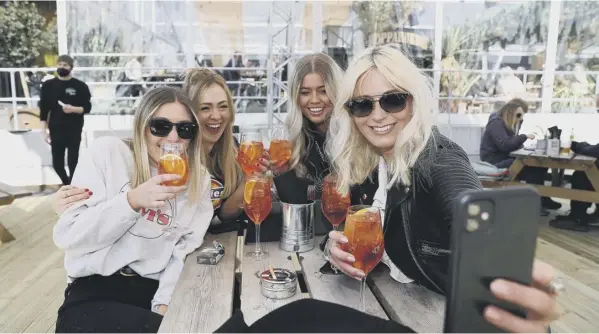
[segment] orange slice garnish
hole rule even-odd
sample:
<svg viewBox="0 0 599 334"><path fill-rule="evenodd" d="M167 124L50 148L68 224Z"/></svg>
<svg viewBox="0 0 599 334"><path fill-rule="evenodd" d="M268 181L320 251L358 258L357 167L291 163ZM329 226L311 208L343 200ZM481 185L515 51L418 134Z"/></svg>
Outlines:
<svg viewBox="0 0 599 334"><path fill-rule="evenodd" d="M359 216L363 216L374 211L370 208L365 208L360 210L355 213L354 214L354 215Z"/></svg>
<svg viewBox="0 0 599 334"><path fill-rule="evenodd" d="M170 174L175 174L184 177L187 171L187 164L185 160L180 155L172 154L167 154L161 157L160 162L161 166L165 173Z"/></svg>
<svg viewBox="0 0 599 334"><path fill-rule="evenodd" d="M244 201L248 204L250 204L252 199L254 189L257 183L257 180L256 180L250 179L252 180L248 180L245 186L244 191Z"/></svg>
<svg viewBox="0 0 599 334"><path fill-rule="evenodd" d="M243 143L242 146L242 150L243 152L247 157L250 161L254 161L258 156L259 151L257 146L258 145L250 142L248 143Z"/></svg>

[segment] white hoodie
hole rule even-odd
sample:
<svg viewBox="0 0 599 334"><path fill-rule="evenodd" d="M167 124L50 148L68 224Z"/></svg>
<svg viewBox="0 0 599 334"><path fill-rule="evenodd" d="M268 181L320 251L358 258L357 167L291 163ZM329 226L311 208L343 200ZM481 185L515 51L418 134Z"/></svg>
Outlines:
<svg viewBox="0 0 599 334"><path fill-rule="evenodd" d="M176 222L172 220L172 207L176 201L168 201L165 207L157 210L145 209L135 212L129 205L126 194L131 189L130 180L134 166L132 150L126 144L116 137L103 137L95 140L80 160L72 181L73 186L89 189L94 194L88 199L75 204L64 212L54 228L54 240L57 246L65 250L65 266L69 282L76 278L97 275L110 276L127 265L143 277L159 280L159 287L152 301L151 309L155 311L158 305L168 305L177 281L183 268L186 256L201 245L213 214L213 209L210 197L210 178L207 172L201 191L201 201L191 206L187 205L187 193L177 194ZM152 176L156 175L156 169L152 169ZM165 231L165 226L170 226L170 230Z"/></svg>

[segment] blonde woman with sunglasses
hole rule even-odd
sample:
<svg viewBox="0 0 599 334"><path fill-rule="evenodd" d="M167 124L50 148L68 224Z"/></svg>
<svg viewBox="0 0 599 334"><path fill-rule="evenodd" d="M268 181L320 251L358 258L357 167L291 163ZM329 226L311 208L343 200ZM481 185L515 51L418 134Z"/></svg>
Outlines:
<svg viewBox="0 0 599 334"><path fill-rule="evenodd" d="M373 205L381 210L385 242L385 250L382 261L389 269L389 275L405 290L412 290L420 299L406 298L406 307L424 310L444 305L444 295L448 286L448 272L450 249L450 231L453 203L464 190L480 189L481 185L470 165L468 157L462 148L440 133L434 126L434 113L436 100L433 96L429 77L415 66L401 51L389 44L367 49L353 60L344 76L331 122L330 141L327 146L334 169L338 176L339 191L351 191L351 203ZM555 294L544 292L555 277L553 267L537 262L533 269L534 287L496 278L490 285L491 291L497 298L520 306L529 312L527 318L520 318L496 306L489 306L484 309L485 320L504 330L512 332L543 332L557 315ZM347 242L347 238L341 233L334 231L329 234L330 261L344 273L360 280L365 274L352 266L353 256L340 248L339 244ZM425 331L417 319L406 319L405 324L417 331ZM444 317L431 315L431 324L441 331Z"/></svg>
<svg viewBox="0 0 599 334"><path fill-rule="evenodd" d="M68 277L64 303L59 309L56 327L56 332L156 332L168 307L173 292L182 270L186 256L201 245L213 214L210 198L210 178L202 163L201 134L192 103L184 93L174 88L165 87L152 90L143 97L134 117L134 141L127 143L113 136L96 139L81 160L73 179L73 185L93 192L93 196L76 203L64 212L55 226L53 235L56 245L65 251L65 267ZM163 182L179 180L179 175L158 175L158 166L162 153L162 144L176 144L183 148L188 156L189 179L183 186L165 186Z"/></svg>

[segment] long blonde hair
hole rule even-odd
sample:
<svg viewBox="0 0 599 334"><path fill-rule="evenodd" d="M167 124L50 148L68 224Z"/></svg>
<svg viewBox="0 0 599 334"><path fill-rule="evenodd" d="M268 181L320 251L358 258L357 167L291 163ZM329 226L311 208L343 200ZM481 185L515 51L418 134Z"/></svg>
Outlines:
<svg viewBox="0 0 599 334"><path fill-rule="evenodd" d="M159 87L151 90L143 96L141 102L134 115L134 129L133 140L131 144L133 152L134 164L134 169L131 183L132 189L148 181L151 177L149 157L146 139L146 131L149 121L157 110L165 104L177 102L185 106L193 119L197 124L198 120L194 111L193 104L189 99L181 90L171 87ZM201 128L191 141L187 149L190 174L188 191L189 201L189 205L199 203L202 195L208 189L202 189L209 183L205 183L205 169L203 166L203 159L201 141Z"/></svg>
<svg viewBox="0 0 599 334"><path fill-rule="evenodd" d="M338 186L340 191L347 191L352 184L362 184L378 165L381 156L368 142L356 126L352 117L344 107L344 103L359 94L359 87L364 77L372 71L378 71L396 90L408 92L411 96L412 115L410 120L398 136L392 153L393 158L388 160L388 171L391 176L390 182L395 183L401 182L406 185L410 184L410 171L423 151L431 135L434 121L435 100L433 96L430 78L410 61L396 46L390 45L367 48L351 62L344 76L329 128L329 139L327 143L327 151L330 155L333 169L338 175Z"/></svg>
<svg viewBox="0 0 599 334"><path fill-rule="evenodd" d="M326 93L331 103L335 104L337 99L338 91L338 84L342 74L342 71L332 58L323 53L317 53L306 55L296 62L289 86L290 102L291 100L290 108L285 122L288 130L291 143L294 144L290 160L290 168L294 170L297 176L305 177L306 173L306 168L302 162L307 155L307 147L313 144L313 136L309 128L310 121L303 116L299 103L300 93L302 83L305 76L314 73L319 74L322 78L325 84Z"/></svg>
<svg viewBox="0 0 599 334"><path fill-rule="evenodd" d="M235 113L233 99L224 79L218 73L206 68L196 68L186 71L183 89L198 110L202 102L201 98L208 88L216 84L224 90L226 95L230 114L230 120L221 136L215 144L210 152L204 152L208 170L213 175L222 174L224 186L223 197L229 197L237 188L242 180L242 173L240 167L235 159L236 153L232 128L235 120Z"/></svg>

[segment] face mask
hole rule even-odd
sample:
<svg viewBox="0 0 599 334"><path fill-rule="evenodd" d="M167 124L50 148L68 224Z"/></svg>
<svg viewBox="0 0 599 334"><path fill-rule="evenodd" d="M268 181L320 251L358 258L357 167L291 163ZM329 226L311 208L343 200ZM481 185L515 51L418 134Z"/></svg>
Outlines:
<svg viewBox="0 0 599 334"><path fill-rule="evenodd" d="M58 68L57 71L58 75L62 77L65 77L69 75L70 74L70 70L65 68Z"/></svg>

